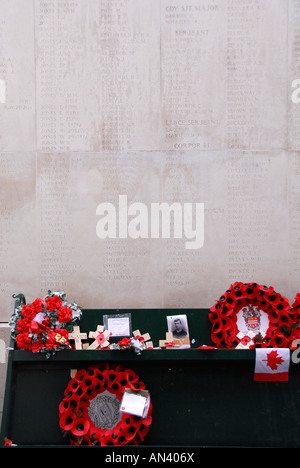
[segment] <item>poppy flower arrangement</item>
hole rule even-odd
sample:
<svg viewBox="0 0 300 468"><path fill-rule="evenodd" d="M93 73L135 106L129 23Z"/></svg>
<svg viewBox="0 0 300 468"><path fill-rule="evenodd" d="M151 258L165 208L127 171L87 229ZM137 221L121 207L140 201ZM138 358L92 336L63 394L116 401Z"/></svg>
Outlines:
<svg viewBox="0 0 300 468"><path fill-rule="evenodd" d="M252 282L252 283L235 282L216 302L213 307L210 308L209 319L212 325L211 334L211 339L217 348L236 348L239 344L244 345L246 332L241 334L241 319L246 330L252 331L255 335L253 342L249 347L289 347L294 339L300 336L300 331L296 326L299 321L300 315L300 295L297 295L292 308L287 298L276 292L272 286L269 287ZM264 320L264 327L260 321L262 317Z"/></svg>
<svg viewBox="0 0 300 468"><path fill-rule="evenodd" d="M70 445L86 445L90 446L97 445L104 446L111 445L120 446L128 444L137 445L144 440L152 421L152 405L151 400L148 412L145 418L135 416L131 414L120 412L121 401L126 388L136 391L145 390L145 385L133 370L117 365L102 364L90 366L87 370L83 369L77 371L75 377L70 380L65 390L63 398L59 406L59 425L64 435L69 435Z"/></svg>
<svg viewBox="0 0 300 468"><path fill-rule="evenodd" d="M68 304L65 293L61 291L55 292L48 291L44 299L37 298L30 304L25 304L16 308L10 320L9 324L11 327L11 336L16 341L17 349L29 350L36 353L44 353L47 358L51 357L56 351L71 348L68 340L69 334L77 320L81 317L82 311L75 302Z"/></svg>
<svg viewBox="0 0 300 468"><path fill-rule="evenodd" d="M293 310L295 315L298 320L300 320L300 293L297 293L294 299L294 301L292 305L292 310Z"/></svg>
<svg viewBox="0 0 300 468"><path fill-rule="evenodd" d="M110 349L125 350L134 350L139 356L143 350L148 349L153 349L153 343L149 340L151 339L149 333L146 333L142 335L141 334L139 330L137 330L133 332L133 337L129 338L125 337L121 340L114 344L110 345Z"/></svg>
<svg viewBox="0 0 300 468"><path fill-rule="evenodd" d="M116 344L112 344L110 348L112 349L127 350L134 350L136 354L141 354L141 353L145 348L146 350L146 345L143 338L141 337L133 337L129 338L125 337L120 341L119 340Z"/></svg>

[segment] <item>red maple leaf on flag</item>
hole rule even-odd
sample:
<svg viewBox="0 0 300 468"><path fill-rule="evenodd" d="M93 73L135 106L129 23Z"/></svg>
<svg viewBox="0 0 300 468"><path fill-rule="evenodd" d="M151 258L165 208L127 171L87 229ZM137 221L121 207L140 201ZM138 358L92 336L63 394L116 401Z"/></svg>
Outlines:
<svg viewBox="0 0 300 468"><path fill-rule="evenodd" d="M277 351L275 350L274 350L267 354L267 360L263 360L266 361L267 361L267 366L268 366L273 370L277 370L278 365L281 365L284 361L281 356L279 356Z"/></svg>

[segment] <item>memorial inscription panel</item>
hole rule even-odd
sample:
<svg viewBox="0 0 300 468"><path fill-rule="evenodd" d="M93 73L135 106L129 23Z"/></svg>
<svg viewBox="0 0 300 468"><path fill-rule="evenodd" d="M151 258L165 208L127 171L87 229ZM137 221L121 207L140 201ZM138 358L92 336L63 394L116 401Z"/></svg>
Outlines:
<svg viewBox="0 0 300 468"><path fill-rule="evenodd" d="M279 1L259 1L246 0L242 2L238 0L203 2L192 0L187 4L181 1L170 2L163 0L161 4L161 40L162 112L164 119L164 148L169 149L182 150L283 148L286 144L286 94L287 44L286 40L287 22L287 12L286 3Z"/></svg>
<svg viewBox="0 0 300 468"><path fill-rule="evenodd" d="M151 200L160 200L159 183L159 167L162 161L159 155L144 155L132 153L129 157L119 154L112 158L111 154L107 155L71 153L73 154L49 154L41 155L38 165L38 181L39 217L41 250L39 291L61 288L80 303L91 307L106 307L121 308L126 306L139 307L146 303L154 307L161 307L162 283L161 248L159 239L153 244L149 238L142 239L119 238L117 233L115 237L99 238L96 233L96 227L100 217L96 215L96 209L99 203L111 203L116 210L117 220L119 215L119 193L125 193L128 198L128 206L135 201L150 205Z"/></svg>
<svg viewBox="0 0 300 468"><path fill-rule="evenodd" d="M0 152L17 151L24 152L36 150L35 125L35 65L34 42L34 16L33 3L25 0L0 0L0 126Z"/></svg>
<svg viewBox="0 0 300 468"><path fill-rule="evenodd" d="M175 307L177 303L182 307L206 307L219 297L217 291L221 293L227 289L229 285L238 280L246 282L253 281L272 284L289 297L288 273L289 269L289 234L287 200L287 154L281 151L272 154L268 152L238 151L214 152L209 151L198 153L172 153L168 156L163 184L165 199L193 200L195 202L203 201L205 206L204 231L204 245L200 250L188 251L184 249L183 240L174 239L166 243L164 253L164 303L166 307Z"/></svg>
<svg viewBox="0 0 300 468"><path fill-rule="evenodd" d="M288 208L289 222L289 237L288 241L289 251L289 265L288 269L289 275L290 295L291 301L300 290L299 286L300 264L300 234L299 236L300 228L300 154L295 152L296 153L290 153L289 165L287 166L289 174L288 185L288 196L289 204Z"/></svg>
<svg viewBox="0 0 300 468"><path fill-rule="evenodd" d="M36 295L38 259L39 261L36 215L36 153L23 153L21 159L19 153L0 153L0 216L1 220L0 227L0 291L1 300L0 313L0 321L8 320L13 310L14 301L12 295L24 291L29 295Z"/></svg>
<svg viewBox="0 0 300 468"><path fill-rule="evenodd" d="M288 5L289 18L288 27L288 88L289 92L288 101L288 148L292 151L300 151L300 48L299 44L300 30L300 3L296 0L289 0Z"/></svg>
<svg viewBox="0 0 300 468"><path fill-rule="evenodd" d="M286 81L287 59L287 3L279 0L265 0L261 1L243 0L228 0L227 5L227 50L226 63L227 75L225 81L227 96L226 110L227 114L227 131L226 140L228 148L255 149L278 149L285 148L287 143L287 129L286 114L287 110Z"/></svg>
<svg viewBox="0 0 300 468"><path fill-rule="evenodd" d="M164 118L164 148L171 150L194 150L219 149L223 147L224 140L225 120L224 107L226 103L224 83L226 76L225 60L226 56L226 23L223 18L226 13L226 5L223 1L208 2L201 2L194 0L185 3L180 1L170 2L163 0L161 4L161 76L162 114Z"/></svg>
<svg viewBox="0 0 300 468"><path fill-rule="evenodd" d="M136 149L156 149L158 145L159 124L159 10L150 0L136 1L105 0L100 2L92 0L82 1L50 0L46 2L38 2L36 10L37 76L37 114L38 150L45 152L92 151L118 151Z"/></svg>
<svg viewBox="0 0 300 468"><path fill-rule="evenodd" d="M230 284L236 280L269 283L292 301L299 288L299 214L300 92L293 94L300 79L300 0L154 0L0 0L0 286L1 290L0 321L8 321L13 303L12 293L24 292L29 301L51 289L63 289L84 307L209 307ZM118 220L123 212L119 207L119 196L126 196L128 204L140 203L149 208L152 203L204 204L204 243L200 249L185 249L185 236L175 238L173 221L170 238L126 235L100 239L97 235L97 205L107 202L114 204ZM134 217L127 212L129 222Z"/></svg>

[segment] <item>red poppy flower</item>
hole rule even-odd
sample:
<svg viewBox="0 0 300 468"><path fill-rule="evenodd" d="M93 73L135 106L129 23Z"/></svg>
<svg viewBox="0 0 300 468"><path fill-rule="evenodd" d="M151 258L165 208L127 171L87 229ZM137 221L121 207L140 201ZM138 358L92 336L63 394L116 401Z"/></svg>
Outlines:
<svg viewBox="0 0 300 468"><path fill-rule="evenodd" d="M290 344L287 346L291 348L289 349L295 349L299 347L300 343L300 329L296 328L293 328L291 331L290 335L288 338L288 343Z"/></svg>
<svg viewBox="0 0 300 468"><path fill-rule="evenodd" d="M168 341L170 342L166 341L165 344L165 346L170 347L174 347L175 346L175 342L173 341Z"/></svg>
<svg viewBox="0 0 300 468"><path fill-rule="evenodd" d="M267 301L274 307L278 304L280 303L281 299L281 295L275 292L274 292L269 295L266 296L265 299Z"/></svg>
<svg viewBox="0 0 300 468"><path fill-rule="evenodd" d="M69 408L73 410L74 411L76 411L78 407L81 403L81 397L75 393L68 399Z"/></svg>
<svg viewBox="0 0 300 468"><path fill-rule="evenodd" d="M59 413L63 413L67 411L69 409L70 409L68 401L68 399L65 399L61 401L59 405Z"/></svg>
<svg viewBox="0 0 300 468"><path fill-rule="evenodd" d="M82 380L87 374L86 370L82 369L80 370L78 370L75 375L74 379L78 381L79 382L83 381Z"/></svg>
<svg viewBox="0 0 300 468"><path fill-rule="evenodd" d="M72 426L71 429L71 433L79 437L84 436L88 431L90 427L90 421L87 419L82 417L77 419L76 420Z"/></svg>
<svg viewBox="0 0 300 468"><path fill-rule="evenodd" d="M92 376L86 375L84 379L82 381L80 387L83 391L84 392L85 392L89 389L95 388L97 386L98 382L96 378Z"/></svg>
<svg viewBox="0 0 300 468"><path fill-rule="evenodd" d="M28 332L24 332L17 335L16 340L18 348L23 349L30 349L31 344L32 340L30 336L29 338L29 334Z"/></svg>
<svg viewBox="0 0 300 468"><path fill-rule="evenodd" d="M39 298L36 298L30 305L32 309L36 314L41 312L43 308L43 304L44 304L43 300Z"/></svg>
<svg viewBox="0 0 300 468"><path fill-rule="evenodd" d="M43 339L39 339L36 341L32 341L31 343L31 347L30 349L34 352L38 352L42 349L45 347L43 346L45 346L43 341L41 340Z"/></svg>
<svg viewBox="0 0 300 468"><path fill-rule="evenodd" d="M213 321L212 330L212 334L217 334L217 333L222 331L223 329L223 324L221 319L218 315Z"/></svg>
<svg viewBox="0 0 300 468"><path fill-rule="evenodd" d="M131 341L132 340L125 337L122 340L117 343L118 345L122 346L126 346L130 345Z"/></svg>
<svg viewBox="0 0 300 468"><path fill-rule="evenodd" d="M4 446L12 446L12 441L10 439L6 438L5 439Z"/></svg>
<svg viewBox="0 0 300 468"><path fill-rule="evenodd" d="M55 295L56 296L46 298L45 301L47 310L50 311L54 311L58 309L62 306L62 301L60 297Z"/></svg>
<svg viewBox="0 0 300 468"><path fill-rule="evenodd" d="M137 444L144 441L144 437L148 432L148 428L145 424L145 426L141 426L139 430L136 434L135 437L137 440L136 439L136 444ZM132 441L133 445L135 442L133 439Z"/></svg>
<svg viewBox="0 0 300 468"><path fill-rule="evenodd" d="M32 331L30 329L30 320L27 318L22 318L24 319L19 319L18 321L16 330L21 333L28 331Z"/></svg>
<svg viewBox="0 0 300 468"><path fill-rule="evenodd" d="M60 422L60 427L66 431L69 431L73 426L76 420L76 415L73 411L67 410L68 411L64 412L60 418L59 424Z"/></svg>
<svg viewBox="0 0 300 468"><path fill-rule="evenodd" d="M251 342L252 339L248 336L246 335L241 339L240 343L241 341L241 344L246 345Z"/></svg>
<svg viewBox="0 0 300 468"><path fill-rule="evenodd" d="M96 337L96 339L99 345L103 344L105 342L105 338L103 333L101 332L100 331Z"/></svg>
<svg viewBox="0 0 300 468"><path fill-rule="evenodd" d="M230 289L235 296L238 297L244 294L246 287L244 283L242 282L236 282L231 285ZM240 291L241 293L242 294L238 294L237 291Z"/></svg>
<svg viewBox="0 0 300 468"><path fill-rule="evenodd" d="M257 289L257 284L253 283L247 283L249 284L245 284L244 297L246 297L250 300L252 300L258 296L259 292L258 287Z"/></svg>
<svg viewBox="0 0 300 468"><path fill-rule="evenodd" d="M279 332L275 334L277 335L272 335L269 344L272 347L278 348L276 347L287 347L288 338L282 333Z"/></svg>
<svg viewBox="0 0 300 468"><path fill-rule="evenodd" d="M22 308L22 315L30 320L31 320L36 316L36 312L28 305L24 305Z"/></svg>
<svg viewBox="0 0 300 468"><path fill-rule="evenodd" d="M145 384L141 381L135 381L133 382L128 382L129 387L133 390L135 391L144 390L146 388Z"/></svg>
<svg viewBox="0 0 300 468"><path fill-rule="evenodd" d="M60 308L57 313L57 318L59 322L65 323L69 323L71 319L72 315L72 311L71 310L69 307L60 307Z"/></svg>
<svg viewBox="0 0 300 468"><path fill-rule="evenodd" d="M132 440L135 436L140 427L141 424L137 425L139 426L130 425L125 429L121 432L122 436L126 439L126 442L128 442Z"/></svg>
<svg viewBox="0 0 300 468"><path fill-rule="evenodd" d="M30 325L29 323L29 328L31 333L38 334L40 330L40 324L34 320L31 320ZM18 326L19 328L19 323ZM18 327L17 329L19 329Z"/></svg>
<svg viewBox="0 0 300 468"><path fill-rule="evenodd" d="M65 395L66 396L73 393L74 391L75 393L80 386L80 382L73 378L69 383L64 393Z"/></svg>

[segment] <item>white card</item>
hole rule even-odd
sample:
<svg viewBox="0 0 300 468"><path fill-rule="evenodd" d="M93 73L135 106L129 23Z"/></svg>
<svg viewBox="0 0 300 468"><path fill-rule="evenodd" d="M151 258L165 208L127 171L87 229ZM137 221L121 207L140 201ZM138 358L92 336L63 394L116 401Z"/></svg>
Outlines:
<svg viewBox="0 0 300 468"><path fill-rule="evenodd" d="M117 314L113 315L104 315L103 317L105 329L109 331L110 332L112 337L126 337L131 335L131 314Z"/></svg>
<svg viewBox="0 0 300 468"><path fill-rule="evenodd" d="M132 414L141 417L145 418L147 415L150 402L150 397L148 391L146 395L135 392L130 391L129 389L125 389L120 407L120 411L126 413Z"/></svg>

